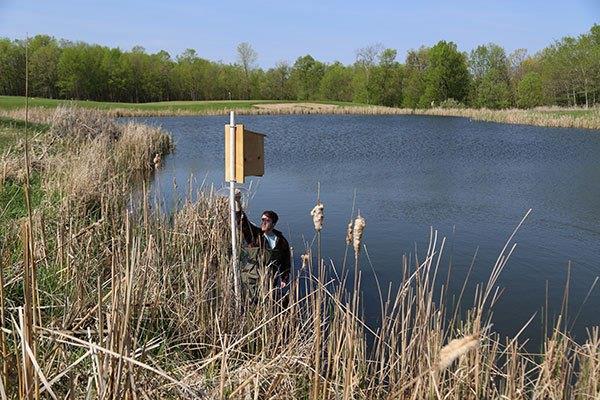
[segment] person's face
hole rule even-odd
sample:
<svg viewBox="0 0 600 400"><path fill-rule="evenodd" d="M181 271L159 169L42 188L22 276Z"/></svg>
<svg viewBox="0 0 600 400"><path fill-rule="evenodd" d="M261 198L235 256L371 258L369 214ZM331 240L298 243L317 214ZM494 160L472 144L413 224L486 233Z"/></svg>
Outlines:
<svg viewBox="0 0 600 400"><path fill-rule="evenodd" d="M269 216L263 214L261 218L261 228L263 232L267 232L271 231L274 227L274 225L272 219L268 217Z"/></svg>

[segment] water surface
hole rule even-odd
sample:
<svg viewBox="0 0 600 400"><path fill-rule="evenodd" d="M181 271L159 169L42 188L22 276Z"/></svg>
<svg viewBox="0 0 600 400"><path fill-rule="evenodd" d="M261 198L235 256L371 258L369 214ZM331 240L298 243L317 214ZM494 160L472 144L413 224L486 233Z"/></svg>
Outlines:
<svg viewBox="0 0 600 400"><path fill-rule="evenodd" d="M569 264L571 269L569 315L574 321L574 331L580 339L585 333L584 327L600 324L600 291L596 287L583 307L583 301L600 270L600 132L561 128L546 128L470 121L464 118L417 116L321 116L240 116L237 121L256 131L267 134L265 177L251 178L243 187L252 187L249 216L257 222L263 209L274 209L281 215L278 228L284 232L296 250L296 265L305 242L313 239L312 223L309 212L316 202L317 182L321 185L320 196L325 205L324 256L339 265L343 257L345 230L352 208L353 192L357 191L356 206L367 221L365 240L372 265L382 283L397 282L400 278L402 254L425 253L431 227L447 238L441 274L445 278L449 265L452 270L451 290L458 293L469 265L478 249L471 282L485 281L508 236L531 207L532 212L516 236L517 247L498 283L505 289L494 313L494 329L508 335L515 334L535 312L538 316L525 335L540 336L539 322L547 291L552 313L558 313ZM223 125L228 122L228 117L172 117L168 118L142 118L144 122L162 126L173 135L177 148L174 154L166 157L164 167L157 176L154 187L169 207L173 207L174 189L184 195L190 175L195 179L194 187L212 184L227 194L223 180ZM363 255L367 309L374 308L378 298L368 259Z"/></svg>

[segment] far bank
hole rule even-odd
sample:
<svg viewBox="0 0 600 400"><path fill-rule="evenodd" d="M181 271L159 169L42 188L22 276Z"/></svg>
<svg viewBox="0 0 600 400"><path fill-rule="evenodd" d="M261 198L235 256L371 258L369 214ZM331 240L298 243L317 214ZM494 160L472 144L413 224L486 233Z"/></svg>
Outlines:
<svg viewBox="0 0 600 400"><path fill-rule="evenodd" d="M277 100L229 101L181 101L149 103L121 103L59 100L34 98L30 100L31 113L35 121L44 122L52 115L52 110L59 105L68 104L101 110L113 117L206 115L226 115L232 110L241 115L280 115L303 114L372 115L423 115L464 117L479 121L552 127L558 127L600 130L600 108L577 108L543 107L531 109L504 109L500 110L463 108L436 108L421 109L399 108L342 102L282 102ZM15 118L24 117L25 97L0 96L0 115Z"/></svg>

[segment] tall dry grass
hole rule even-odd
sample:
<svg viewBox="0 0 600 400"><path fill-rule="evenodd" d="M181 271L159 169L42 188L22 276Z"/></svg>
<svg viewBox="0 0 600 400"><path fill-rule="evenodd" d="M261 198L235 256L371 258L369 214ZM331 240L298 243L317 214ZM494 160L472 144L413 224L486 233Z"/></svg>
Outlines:
<svg viewBox="0 0 600 400"><path fill-rule="evenodd" d="M546 339L539 355L525 352L517 340L501 338L490 329L490 315L497 297L497 280L514 248L510 239L490 272L489 280L479 286L474 298L460 300L467 313L454 312L444 301L446 288L435 285L445 241L433 230L427 251L418 257L404 256L399 261L401 281L396 289L381 290L380 325L367 326L362 309L359 266L340 269L309 257L307 267L294 278L284 299L268 275L261 278L258 304L247 299L241 311L235 304L231 269L227 201L210 190L202 191L195 202L187 202L171 216L163 214L142 195L139 207L126 208L121 200L130 187L132 177L108 164L99 166L111 184L90 184L88 189L101 199L99 213L73 214L73 188L63 190L58 206L47 205L37 210L29 236L36 252L3 260L2 343L7 350L0 369L5 371L2 388L10 398L26 395L56 398L112 398L353 399L411 399L434 398L477 399L583 399L599 397L600 341L597 327L590 330L589 340L580 345L558 328ZM98 167L90 147L108 157L106 139L84 137L81 146L61 151L73 153L59 170L46 177L66 185L75 173L99 180L95 172L81 170ZM124 150L115 150L125 133L110 147L114 153L150 155L150 151L130 150L144 130L140 127ZM23 289L37 302L23 304ZM355 274L358 290L345 290ZM28 306L36 321L22 318ZM22 332L31 332L31 346ZM29 279L34 269L36 280ZM368 241L368 230L362 239Z"/></svg>
<svg viewBox="0 0 600 400"><path fill-rule="evenodd" d="M101 202L110 202L109 198L115 198L117 190L121 195L117 197L121 199L130 192L130 187L136 178L143 179L151 174L155 167L153 161L156 154L168 154L173 146L170 137L160 129L130 122L125 124L119 124L99 111L74 108L58 108L53 117L48 138L58 150L47 161L49 173L45 188L50 192L55 192L67 199L73 210L84 213L102 207Z"/></svg>

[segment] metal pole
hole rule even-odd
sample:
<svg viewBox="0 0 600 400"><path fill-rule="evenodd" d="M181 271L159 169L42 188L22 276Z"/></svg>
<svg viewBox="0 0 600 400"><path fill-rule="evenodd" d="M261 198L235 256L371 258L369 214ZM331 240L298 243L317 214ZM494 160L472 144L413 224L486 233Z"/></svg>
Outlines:
<svg viewBox="0 0 600 400"><path fill-rule="evenodd" d="M234 277L234 289L236 304L240 305L240 284L238 267L237 244L237 237L235 203L234 197L235 195L235 189L236 177L235 170L236 162L235 158L236 152L235 146L236 142L235 133L236 131L234 115L234 111L230 111L230 129L229 146L230 150L229 161L229 169L231 173L231 178L229 182L230 188L230 194L229 198L230 208L232 255L232 266Z"/></svg>

